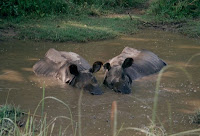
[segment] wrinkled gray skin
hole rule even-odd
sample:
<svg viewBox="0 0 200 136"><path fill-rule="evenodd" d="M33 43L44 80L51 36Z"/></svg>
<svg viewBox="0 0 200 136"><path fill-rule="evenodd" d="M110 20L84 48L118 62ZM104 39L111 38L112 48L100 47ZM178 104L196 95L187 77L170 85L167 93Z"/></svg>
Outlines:
<svg viewBox="0 0 200 136"><path fill-rule="evenodd" d="M127 94L131 93L131 88L132 80L133 80L146 76L159 72L163 67L167 65L164 61L159 58L158 57L158 56L151 52L146 50L138 50L133 48L127 47L125 47L120 55L117 56L111 59L107 62L104 65L104 69L106 69L104 81L104 84L111 89L112 89L116 92Z"/></svg>
<svg viewBox="0 0 200 136"><path fill-rule="evenodd" d="M99 71L103 63L98 61L93 64L92 68L87 61L77 54L72 52L70 52L58 51L52 48L50 49L49 49L45 55L45 57L37 62L36 63L33 67L33 71L34 71L36 75L55 77L72 86L76 87L80 89L88 90L91 94L95 95L99 95L103 93L102 92L98 84L96 78L92 74L98 71Z"/></svg>

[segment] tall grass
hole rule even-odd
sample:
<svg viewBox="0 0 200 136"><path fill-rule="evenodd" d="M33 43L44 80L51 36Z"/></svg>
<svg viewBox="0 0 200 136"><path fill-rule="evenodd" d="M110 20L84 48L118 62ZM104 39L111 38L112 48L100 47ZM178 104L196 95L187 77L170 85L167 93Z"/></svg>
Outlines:
<svg viewBox="0 0 200 136"><path fill-rule="evenodd" d="M74 0L75 3L80 5L86 3L88 3L90 5L102 5L112 7L118 7L116 6L125 7L136 7L141 5L145 3L147 0Z"/></svg>
<svg viewBox="0 0 200 136"><path fill-rule="evenodd" d="M192 55L185 65L186 68L192 60L197 57L200 56L200 53L195 53L197 54Z"/></svg>
<svg viewBox="0 0 200 136"><path fill-rule="evenodd" d="M111 124L112 122L111 126L112 130L112 135L115 136L116 136L117 132L116 129L117 131L117 102L115 101L114 100L112 104L111 115Z"/></svg>
<svg viewBox="0 0 200 136"><path fill-rule="evenodd" d="M154 100L152 114L151 124L152 125L148 126L148 130L141 128L129 127L125 127L124 129L123 124L120 128L120 129L113 133L114 135L112 136L117 136L119 135L121 131L127 130L131 130L138 131L143 133L147 136L162 136L166 135L171 136L180 136L185 135L200 134L200 129L197 129L189 130L177 133L168 135L169 134L166 134L162 127L158 127L157 128L156 123L157 107L158 103L159 89L161 81L161 78L164 72L169 69L174 68L176 68L183 72L191 83L192 81L192 79L188 72L186 71L184 67L177 66L171 65L169 65L165 67L159 72L156 84ZM197 112L196 116L192 119L199 123L200 118L199 114L200 112ZM171 122L171 107L172 106L168 105L169 115L170 121L170 125L172 125ZM190 58L186 64L186 67L190 61L195 57L199 55L200 54L196 54ZM117 119L115 119L114 122L115 125L117 125ZM172 130L170 130L171 132L172 134ZM115 112L117 112L116 110Z"/></svg>
<svg viewBox="0 0 200 136"><path fill-rule="evenodd" d="M176 68L182 71L183 71L184 75L185 73L190 82L192 81L191 77L187 71L186 72L185 68L179 66L169 65L165 67L159 72L156 84L156 86L154 100L153 110L152 119L154 125L156 120L157 105L158 103L159 90L162 74L163 76L163 72L170 68Z"/></svg>
<svg viewBox="0 0 200 136"><path fill-rule="evenodd" d="M79 136L82 136L81 123L81 106L82 102L83 90L80 92L80 94L78 102L78 126L79 130L78 128Z"/></svg>
<svg viewBox="0 0 200 136"><path fill-rule="evenodd" d="M76 14L89 13L93 11L96 11L100 9L113 9L113 7L137 7L142 5L148 0L1 0L0 3L0 16L9 17L33 15L38 15L42 17L46 15L53 14Z"/></svg>
<svg viewBox="0 0 200 136"><path fill-rule="evenodd" d="M77 136L77 123L75 126L74 123L73 116L70 107L65 103L63 101L51 96L49 96L45 97L45 89L43 86L43 95L42 99L39 103L35 110L33 115L30 114L30 111L28 114L25 127L24 128L21 132L16 124L18 117L17 110L14 110L14 118L5 115L6 110L3 113L3 116L0 116L0 123L2 123L2 121L6 121L11 123L14 126L13 129L8 130L7 133L11 133L17 136L23 136L21 135L29 136L33 136L38 135L42 136L53 135L53 133L55 125L55 121L60 118L68 120L70 120L70 124L62 131L63 127L64 126L60 127L58 136L59 135L60 136L67 131L70 126L73 132L73 136ZM111 114L111 125L112 131L111 129L112 136L117 136L123 131L128 130L132 130L141 132L148 136L167 135L162 127L160 127L156 126L156 122L157 106L158 102L159 90L160 85L162 76L165 71L172 68L176 68L183 72L186 75L190 82L192 81L191 77L187 71L182 67L171 65L169 65L165 67L159 72L156 84L155 91L154 102L153 106L151 124L148 128L148 129L132 127L124 127L124 123L118 130L117 127L117 102L113 101L112 105ZM44 103L46 99L52 99L64 105L68 110L70 114L70 117L64 116L58 116L54 118L49 121L47 121L47 114L44 114ZM78 135L80 136L82 135L81 124L81 106L83 94L82 95L83 91L81 91L80 94L78 102ZM170 136L179 136L193 134L200 134L200 129L192 129L194 130L189 130L173 134L168 135ZM37 128L36 117L37 117L36 113L41 104L42 106L42 111L41 122L39 128L38 130ZM197 112L196 117L194 118L196 122L194 123L199 123L200 118L199 114L200 112ZM186 64L186 67L193 58L199 56L199 54L196 54L190 58ZM169 104L168 107L169 116L171 119L171 107ZM6 133L1 130L0 135L4 134ZM1 128L5 129L7 127L0 127ZM171 120L170 121L170 125L172 125ZM39 130L36 132L34 131ZM0 114L1 115L2 111Z"/></svg>
<svg viewBox="0 0 200 136"><path fill-rule="evenodd" d="M1 0L0 3L0 15L3 16L22 16L29 15L33 14L43 16L46 14L61 13L67 13L72 12L73 9L75 5L70 1L60 0Z"/></svg>
<svg viewBox="0 0 200 136"><path fill-rule="evenodd" d="M196 115L194 115L190 117L191 123L193 123L200 124L200 109L198 109L195 114Z"/></svg>
<svg viewBox="0 0 200 136"><path fill-rule="evenodd" d="M155 0L155 1L151 3L149 9L148 8L148 13L151 14L161 17L169 19L176 19L180 20L190 17L188 18L192 18L199 17L200 15L200 4L199 0Z"/></svg>
<svg viewBox="0 0 200 136"><path fill-rule="evenodd" d="M22 111L21 111L19 107L15 107L11 105L3 105L1 106L0 107L0 136L3 135L9 135L13 133L15 133L19 131L17 127L16 129L17 124L21 121L22 116L24 115Z"/></svg>
<svg viewBox="0 0 200 136"><path fill-rule="evenodd" d="M50 96L45 97L45 90L43 86L43 97L42 99L37 106L33 114L30 114L30 112L26 113L20 111L14 107L12 106L3 106L3 108L0 108L0 136L3 135L28 136L36 136L34 135L42 136L46 136L53 135L53 131L55 126L55 121L60 118L62 119L69 120L70 120L70 124L65 128L64 133L71 125L72 133L73 131L73 136L76 136L76 129L74 125L74 122L71 110L69 106L61 100L58 99L54 97ZM49 121L47 121L47 114L44 114L44 101L47 99L52 99L64 105L68 110L70 114L70 117L64 116L58 116L54 118ZM16 124L20 121L22 114L27 114L27 118L26 121L25 126L20 132L18 125ZM42 106L42 116L40 116L36 115L37 111L40 106L41 104ZM61 129L60 128L59 135L59 136L62 135ZM35 118L40 118L40 122L38 123L37 119Z"/></svg>

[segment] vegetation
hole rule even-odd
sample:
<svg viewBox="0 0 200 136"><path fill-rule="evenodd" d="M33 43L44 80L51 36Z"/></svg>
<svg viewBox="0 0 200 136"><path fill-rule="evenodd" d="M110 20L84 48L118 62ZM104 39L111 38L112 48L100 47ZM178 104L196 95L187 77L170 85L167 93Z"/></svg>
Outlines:
<svg viewBox="0 0 200 136"><path fill-rule="evenodd" d="M13 26L18 33L15 37L15 38L24 39L43 40L58 41L75 41L82 42L94 40L99 40L111 38L127 33L132 34L130 33L135 33L137 30L137 21L131 21L129 17L125 16L120 18L112 18L108 17L96 18L94 19L86 16L76 17L59 17L53 16L50 18L48 17L33 21L34 20L25 20L21 22L15 22L9 23L9 25L8 26L6 21L3 26L8 27Z"/></svg>
<svg viewBox="0 0 200 136"><path fill-rule="evenodd" d="M9 135L13 133L14 133L15 125L16 124L20 124L20 122L23 116L23 112L19 109L19 107L16 108L16 107L9 105L2 105L0 108L0 135Z"/></svg>
<svg viewBox="0 0 200 136"><path fill-rule="evenodd" d="M49 135L53 135L53 131L55 126L55 121L59 118L65 119L70 121L69 125L65 127L65 126L60 127L59 133L58 135L60 136L64 134L68 129L72 129L72 135L76 136L77 135L81 136L82 135L81 124L81 110L82 96L82 92L81 90L78 102L78 123L75 123L71 110L68 105L61 100L58 99L54 97L50 96L45 97L45 89L43 86L43 97L36 108L34 114L32 114L28 113L28 118L27 116L25 127L20 130L16 124L19 122L23 114L18 108L14 108L13 106L9 106L5 105L0 108L0 135L13 135L11 134L18 136L27 135L31 136L38 135L45 136ZM146 128L125 127L122 125L118 130L117 127L117 102L113 101L112 105L111 114L111 121L112 134L113 136L117 136L123 131L128 130L132 130L137 131L149 136L166 135L168 135L163 127L161 123L161 127L157 126L155 121L156 113L157 109L156 109L158 101L157 102L159 88L161 80L162 74L164 71L168 69L177 66L167 66L159 72L159 75L157 80L155 93L153 110L151 123L150 126L144 127ZM70 114L70 117L64 116L60 116L56 117L51 120L47 120L47 114L44 114L44 104L46 99L52 99L58 102L66 107ZM196 129L192 130L185 131L178 133L169 135L170 136L177 136L186 135L199 134L200 130L200 129ZM41 105L42 109L41 117L39 126L38 123L35 118L37 116L36 113L40 105ZM199 112L199 110L195 116L194 115L193 122L195 123L199 123L200 116ZM185 70L185 69L181 67L176 67L184 72L190 81L190 78L188 74ZM12 127L7 127L9 122L9 125Z"/></svg>
<svg viewBox="0 0 200 136"><path fill-rule="evenodd" d="M158 16L165 19L172 19L183 20L183 19L199 17L200 15L200 4L199 0L165 0L155 0L150 6L148 10L148 13L151 14Z"/></svg>
<svg viewBox="0 0 200 136"><path fill-rule="evenodd" d="M38 15L42 17L51 14L77 14L90 13L91 15L92 10L97 9L95 10L106 9L113 9L113 7L137 7L142 5L147 0L24 0L12 0L6 1L8 0L3 0L0 2L0 6L1 12L0 10L0 15L6 17L21 16L34 15Z"/></svg>
<svg viewBox="0 0 200 136"><path fill-rule="evenodd" d="M149 4L149 8L147 9L146 14L142 19L146 21L144 22L151 25L149 26L156 26L156 28L160 28L163 29L163 25L167 30L172 30L181 33L190 37L199 38L200 36L200 4L199 0L155 0Z"/></svg>
<svg viewBox="0 0 200 136"><path fill-rule="evenodd" d="M39 40L62 41L68 41L83 42L96 40L109 39L125 34L129 34L136 33L143 22L140 20L144 20L148 23L159 24L163 25L168 24L168 27L175 26L172 24L181 24L176 27L172 27L179 32L192 37L200 37L200 25L199 21L200 9L200 4L198 0L168 0L166 3L165 0L156 0L152 2L148 0L25 0L2 0L0 3L0 23L0 40L5 40L9 37L15 36L13 38ZM148 4L149 6L145 16L139 16L133 19L131 14L126 14L118 16L112 16L112 14L124 13L128 8L130 11L134 8L146 9ZM13 34L9 34L10 30L13 30ZM4 30L9 30L5 32Z"/></svg>
<svg viewBox="0 0 200 136"><path fill-rule="evenodd" d="M185 23L180 29L179 27L179 32L185 35L189 35L187 36L192 37L200 38L200 20L199 19L197 20L190 20Z"/></svg>
<svg viewBox="0 0 200 136"><path fill-rule="evenodd" d="M190 117L192 123L195 123L200 124L200 110L197 110L195 114L194 115Z"/></svg>
<svg viewBox="0 0 200 136"><path fill-rule="evenodd" d="M3 18L0 21L0 30L3 34L0 33L1 38L0 40L4 40L8 34L4 35L4 29L14 29L14 38L25 39L41 40L60 41L71 41L82 42L94 40L110 39L123 34L129 34L137 32L137 21L130 21L129 16L124 16L119 18L115 17L103 17L99 18L98 16L109 13L113 13L117 9L121 10L128 7L136 7L140 6L145 3L146 0L122 0L124 1L116 0L67 0L52 0L54 1L46 0L25 0L12 0L8 1L4 0L0 2L0 16Z"/></svg>
<svg viewBox="0 0 200 136"><path fill-rule="evenodd" d="M193 37L200 37L200 4L199 0L156 0L152 2L148 0L0 0L0 40L4 40L8 37L2 34L5 29L14 30L14 38L25 39L59 41L66 41L83 42L95 40L100 40L112 38L126 34L132 34L138 31L140 24L144 23L168 25L181 24L174 28L185 35ZM41 123L37 132L38 134L43 135L52 134L54 127L54 121L58 118L70 120L72 122L66 128L72 125L73 135L77 135L77 124L73 121L71 112L67 104L53 97L44 97L43 93L43 98L38 106L42 103L42 110ZM22 131L19 131L17 125L20 121L24 113L18 108L8 105L4 105L0 107L0 135L15 134L18 136L25 134L26 135L35 135L36 128L37 124L35 120L35 112L33 116L29 114L26 121L26 125ZM123 128L123 126L118 130L116 129L117 123L117 104L114 102L113 115L113 135L117 135L124 130L137 130L149 135L165 134L164 128L155 126L157 107L159 85L161 78L162 72L172 66L169 66L162 70L156 85L156 90L155 94L152 118L152 123L147 130L136 128ZM57 117L47 123L47 116L43 115L44 105L44 99L49 99L47 98L53 99L64 105L69 111L71 116L69 117ZM139 16L135 17L118 13L124 13L125 9L138 8L146 9L147 2L149 2L149 6L145 16ZM194 123L200 123L200 112L198 111L192 119ZM179 135L199 132L200 130L198 129L180 133L175 135ZM81 118L79 117L79 135L81 135ZM79 115L81 114L81 107L79 107ZM119 16L113 16L116 12ZM81 96L78 102L81 103ZM59 136L61 134L62 128L60 130ZM184 71L181 67L180 70Z"/></svg>
<svg viewBox="0 0 200 136"><path fill-rule="evenodd" d="M76 136L76 131L75 127L78 127L74 125L74 121L72 118L72 114L70 109L68 105L62 101L54 97L48 96L50 97L45 97L45 90L43 86L43 97L41 101L40 101L33 114L28 113L24 124L25 125L23 128L19 129L19 125L18 125L22 118L22 117L24 114L18 107L16 108L13 106L9 105L5 105L1 106L0 111L0 136L14 135L17 136L25 136L23 135L32 136L38 135L45 136L49 135L51 136L54 129L55 123L55 121L59 118L61 118L63 120L70 120L71 123L65 128L60 129L59 134L59 136L61 136L63 130L64 132L69 128L70 124L73 132L73 135ZM52 99L64 105L69 112L70 113L70 117L63 116L59 116L54 118L51 120L47 121L47 116L48 115L44 114L44 103L45 99ZM41 105L42 110L41 115L42 116L36 115L36 113L40 105ZM39 123L36 118L40 118Z"/></svg>

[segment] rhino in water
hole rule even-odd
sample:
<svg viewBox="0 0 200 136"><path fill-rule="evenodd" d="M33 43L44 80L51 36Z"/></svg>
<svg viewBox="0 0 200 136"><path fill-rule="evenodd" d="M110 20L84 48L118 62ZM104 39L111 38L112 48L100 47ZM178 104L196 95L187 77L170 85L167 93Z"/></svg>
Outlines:
<svg viewBox="0 0 200 136"><path fill-rule="evenodd" d="M108 88L112 89L116 92L127 94L131 93L131 88L132 80L133 80L146 76L159 72L163 67L167 65L165 62L152 52L147 50L138 50L133 48L127 47L125 47L121 53L117 56L113 58L108 61L103 65L104 69L106 69L105 74L104 82L103 82Z"/></svg>
<svg viewBox="0 0 200 136"><path fill-rule="evenodd" d="M49 49L45 55L45 57L40 60L33 66L33 70L36 75L46 76L51 77L55 77L72 86L81 89L88 90L91 94L95 95L99 95L103 93L99 86L96 79L93 74L94 73L100 70L101 67L103 63L99 61L95 62L92 67L91 67L89 63L79 55L75 53L72 52L58 51L52 48L50 49Z"/></svg>

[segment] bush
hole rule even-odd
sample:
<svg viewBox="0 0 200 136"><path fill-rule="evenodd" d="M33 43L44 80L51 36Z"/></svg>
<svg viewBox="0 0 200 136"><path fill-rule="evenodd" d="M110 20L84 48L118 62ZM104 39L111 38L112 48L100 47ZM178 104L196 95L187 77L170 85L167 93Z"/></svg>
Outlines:
<svg viewBox="0 0 200 136"><path fill-rule="evenodd" d="M192 116L190 118L193 124L194 123L200 124L200 109L198 110L197 110L195 114Z"/></svg>
<svg viewBox="0 0 200 136"><path fill-rule="evenodd" d="M89 4L90 5L102 5L112 7L118 7L116 6L125 7L136 7L144 4L147 0L73 0L74 3L77 4L81 5L85 3Z"/></svg>
<svg viewBox="0 0 200 136"><path fill-rule="evenodd" d="M153 2L152 2L148 10L148 13L151 14L159 16L166 18L175 19L182 19L190 17L194 18L200 16L200 4L199 0L157 0Z"/></svg>
<svg viewBox="0 0 200 136"><path fill-rule="evenodd" d="M90 12L91 8L91 7L95 7L98 11L100 8L113 9L113 7L137 7L142 5L148 0L1 0L0 3L0 16L5 17L21 16L34 15L38 15L42 17L49 14L81 14L83 13L83 9L84 7L84 11L87 10L85 13L86 13Z"/></svg>
<svg viewBox="0 0 200 136"><path fill-rule="evenodd" d="M69 1L67 2L63 0L1 0L0 3L0 15L5 17L10 16L23 16L32 14L36 14L42 16L46 15L44 14L57 13L67 13L74 9L74 5L73 3Z"/></svg>
<svg viewBox="0 0 200 136"><path fill-rule="evenodd" d="M0 135L8 135L8 133L10 134L14 131L15 125L10 121L4 118L7 118L11 120L15 123L16 123L16 124L20 122L23 115L23 112L17 107L16 109L14 106L8 105L4 105L0 107Z"/></svg>

